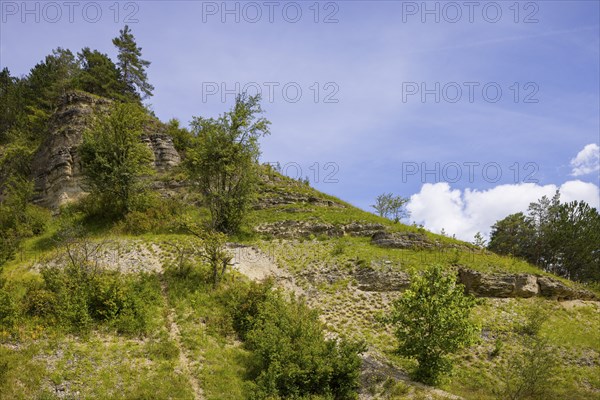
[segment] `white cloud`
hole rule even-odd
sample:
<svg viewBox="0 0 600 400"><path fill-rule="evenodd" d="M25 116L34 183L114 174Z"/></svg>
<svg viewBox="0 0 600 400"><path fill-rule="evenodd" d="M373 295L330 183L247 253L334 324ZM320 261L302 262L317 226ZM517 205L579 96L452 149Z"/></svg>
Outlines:
<svg viewBox="0 0 600 400"><path fill-rule="evenodd" d="M526 210L530 203L536 201L544 195L551 197L558 188L561 193L561 202L567 202L581 199L596 208L600 208L600 190L597 185L576 180L566 182L559 187L553 184L542 186L530 183L500 185L488 190L452 189L448 183L424 184L419 193L412 195L407 206L413 220L423 224L426 228L435 232L440 232L442 228L450 235L455 234L457 238L468 241L472 241L475 234L479 232L488 237L491 225L510 214Z"/></svg>
<svg viewBox="0 0 600 400"><path fill-rule="evenodd" d="M576 157L571 160L571 164L572 170L571 174L574 176L586 175L600 170L600 147L596 144L592 143L587 145L578 153Z"/></svg>

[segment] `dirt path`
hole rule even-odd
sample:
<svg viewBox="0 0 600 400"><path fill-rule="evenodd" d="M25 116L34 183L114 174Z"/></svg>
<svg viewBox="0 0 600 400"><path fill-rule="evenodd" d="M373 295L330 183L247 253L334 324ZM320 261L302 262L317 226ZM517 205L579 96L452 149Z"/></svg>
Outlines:
<svg viewBox="0 0 600 400"><path fill-rule="evenodd" d="M204 394L197 380L191 372L191 363L186 354L186 352L181 342L181 336L179 328L175 320L175 311L170 305L168 299L168 290L166 282L161 278L161 291L168 309L167 314L167 326L169 338L174 341L179 351L179 365L183 373L186 377L193 391L195 400L204 400Z"/></svg>

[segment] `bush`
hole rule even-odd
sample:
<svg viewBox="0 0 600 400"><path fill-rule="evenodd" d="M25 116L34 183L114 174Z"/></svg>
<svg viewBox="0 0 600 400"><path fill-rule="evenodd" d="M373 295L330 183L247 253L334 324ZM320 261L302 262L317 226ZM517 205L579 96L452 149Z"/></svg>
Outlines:
<svg viewBox="0 0 600 400"><path fill-rule="evenodd" d="M268 291L263 301L258 301L248 307L247 311L258 310L254 317L245 320L246 336L246 344L253 353L256 365L253 374L256 385L254 397L264 399L275 396L286 397L297 397L313 395L321 395L339 399L356 398L361 360L358 354L364 350L364 344L342 340L325 340L323 333L323 327L319 320L316 311L310 309L302 302L294 298L288 301L278 292ZM263 295L259 292L252 292L256 301Z"/></svg>
<svg viewBox="0 0 600 400"><path fill-rule="evenodd" d="M136 235L147 233L163 233L171 231L177 228L177 222L181 215L185 212L183 203L173 199L163 199L152 196L147 196L148 198L144 204L139 204L136 209L128 213L125 217L122 223L122 229L124 232Z"/></svg>
<svg viewBox="0 0 600 400"><path fill-rule="evenodd" d="M45 289L34 289L29 291L26 297L26 306L27 314L34 316L45 317L49 317L56 314L57 306L58 308L56 295L52 292Z"/></svg>
<svg viewBox="0 0 600 400"><path fill-rule="evenodd" d="M516 329L518 347L517 351L506 355L505 359L500 363L499 370L497 374L500 378L500 384L494 392L499 399L519 400L524 399L541 399L554 398L551 392L551 383L558 361L557 355L552 347L548 344L548 340L541 335L541 329L548 318L548 312L544 310L539 301L528 312L526 322Z"/></svg>
<svg viewBox="0 0 600 400"><path fill-rule="evenodd" d="M28 291L26 299L28 313L58 322L75 331L84 331L89 329L93 323L104 323L116 329L119 333L132 334L140 334L147 331L151 315L151 306L157 302L159 289L151 277L145 275L137 276L126 275L115 271L97 270L84 263L70 265L64 268L43 268L41 272L43 280L43 288Z"/></svg>
<svg viewBox="0 0 600 400"><path fill-rule="evenodd" d="M10 330L15 326L18 320L19 315L19 311L17 303L6 289L0 287L0 326L6 327Z"/></svg>

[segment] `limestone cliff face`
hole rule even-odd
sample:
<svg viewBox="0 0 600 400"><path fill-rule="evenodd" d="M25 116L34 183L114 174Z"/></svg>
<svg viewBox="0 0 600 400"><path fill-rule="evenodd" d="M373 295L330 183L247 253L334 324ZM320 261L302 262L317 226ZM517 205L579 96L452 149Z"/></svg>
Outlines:
<svg viewBox="0 0 600 400"><path fill-rule="evenodd" d="M47 139L41 146L34 158L32 169L36 195L34 199L35 203L48 208L55 209L62 205L79 199L86 194L82 185L83 181L80 162L77 150L82 141L83 133L90 122L93 113L100 112L109 106L111 101L80 92L72 92L65 95L61 105L51 119L49 128L50 132ZM156 123L147 128L142 141L148 145L154 155L153 163L158 172L164 172L180 163L180 156L174 147L170 136L160 132L160 128Z"/></svg>

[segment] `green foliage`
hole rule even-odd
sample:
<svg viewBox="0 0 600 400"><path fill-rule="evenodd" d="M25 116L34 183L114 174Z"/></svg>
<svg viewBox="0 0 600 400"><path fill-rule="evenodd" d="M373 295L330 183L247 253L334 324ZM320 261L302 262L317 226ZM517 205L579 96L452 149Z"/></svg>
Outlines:
<svg viewBox="0 0 600 400"><path fill-rule="evenodd" d="M257 193L257 162L259 154L258 138L269 133L269 121L256 115L261 114L260 96L248 97L244 94L237 96L234 108L217 119L195 117L192 123L193 132L196 137L192 148L188 151L185 163L190 179L195 183L205 197L205 201L210 211L212 228L225 233L234 233L238 231L248 208Z"/></svg>
<svg viewBox="0 0 600 400"><path fill-rule="evenodd" d="M151 63L141 58L141 48L136 45L135 38L126 24L124 29L120 30L120 36L113 39L113 44L118 48L118 63L120 78L128 93L135 97L142 99L152 96L152 92L154 88L148 81L147 75L145 70Z"/></svg>
<svg viewBox="0 0 600 400"><path fill-rule="evenodd" d="M232 257L225 248L227 236L220 232L199 228L198 224L188 223L183 224L185 229L200 240L200 248L197 253L201 258L207 262L210 268L213 288L216 288L220 281L226 273L227 267L231 265Z"/></svg>
<svg viewBox="0 0 600 400"><path fill-rule="evenodd" d="M54 267L46 267L41 270L43 281L42 287L34 287L29 290L25 298L28 315L43 317L50 324L58 323L76 332L86 331L90 329L93 323L106 323L121 333L130 334L141 334L147 331L151 315L151 305L156 303L159 294L156 282L151 277L142 275L138 277L130 276L114 271L101 270L86 262L75 262L62 268Z"/></svg>
<svg viewBox="0 0 600 400"><path fill-rule="evenodd" d="M522 240L526 238L529 242L535 233L534 228L523 213L516 213L508 216L503 219L496 222L492 227L488 249L500 254L512 255L516 257L529 258L529 246L522 243Z"/></svg>
<svg viewBox="0 0 600 400"><path fill-rule="evenodd" d="M544 399L553 398L552 391L552 382L558 363L557 357L547 338L543 337L539 332L549 315L543 311L542 307L538 305L530 310L527 316L527 320L523 326L519 327L518 331L521 335L517 338L520 345L517 351L506 355L502 361L497 372L500 379L500 386L494 391L499 399L517 400L526 399Z"/></svg>
<svg viewBox="0 0 600 400"><path fill-rule="evenodd" d="M486 244L486 240L485 240L480 232L478 232L474 235L474 239L473 244L474 245L480 248L484 248Z"/></svg>
<svg viewBox="0 0 600 400"><path fill-rule="evenodd" d="M148 193L143 204L136 205L136 209L128 213L122 221L121 227L124 232L136 235L147 233L167 233L175 231L179 228L177 221L180 217L186 213L190 207L177 199L167 198L160 198L159 196Z"/></svg>
<svg viewBox="0 0 600 400"><path fill-rule="evenodd" d="M78 56L78 62L80 66L80 71L77 76L76 81L76 87L81 90L106 98L121 101L127 101L129 99L126 93L126 88L120 78L119 71L114 63L107 55L87 47L82 49Z"/></svg>
<svg viewBox="0 0 600 400"><path fill-rule="evenodd" d="M166 133L172 137L173 143L177 151L181 154L185 154L188 148L192 146L194 137L189 130L185 128L180 126L180 121L174 118L168 121Z"/></svg>
<svg viewBox="0 0 600 400"><path fill-rule="evenodd" d="M18 137L4 146L0 147L0 178L17 177L27 178L31 173L31 165L36 148L36 146L32 146L25 138Z"/></svg>
<svg viewBox="0 0 600 400"><path fill-rule="evenodd" d="M20 315L20 311L17 303L12 294L2 285L0 285L0 326L7 328L10 330L15 327L19 319Z"/></svg>
<svg viewBox="0 0 600 400"><path fill-rule="evenodd" d="M552 200L544 196L536 203L531 203L527 214L519 213L510 215L494 224L490 238L489 249L500 254L509 254L523 258L547 271L575 280L591 282L600 280L600 252L598 248L600 241L600 215L597 210L582 202L560 203L560 195L558 190Z"/></svg>
<svg viewBox="0 0 600 400"><path fill-rule="evenodd" d="M452 274L446 273L441 266L435 265L425 270L422 274L414 275L410 286L394 304L390 320L395 326L395 334L399 342L398 350L399 355L415 358L419 364L414 376L420 381L431 384L438 382L441 375L450 372L453 364L448 356L473 342L478 327L470 320L470 313L475 303L474 298L465 295L463 286L456 283L456 277Z"/></svg>
<svg viewBox="0 0 600 400"><path fill-rule="evenodd" d="M20 241L25 238L39 234L45 231L51 218L49 211L33 205L29 203L33 195L33 183L29 180L14 176L8 180L5 186L5 196L0 205L0 266L5 262L11 258L18 248Z"/></svg>
<svg viewBox="0 0 600 400"><path fill-rule="evenodd" d="M108 114L100 116L84 134L83 142L79 149L85 178L91 190L91 196L98 201L100 213L120 217L133 210L136 201L144 194L142 176L153 173L151 166L152 155L148 147L140 141L144 124L148 117L141 108L133 104L127 103L122 104L116 103L111 108Z"/></svg>
<svg viewBox="0 0 600 400"><path fill-rule="evenodd" d="M329 396L336 399L347 399L356 397L361 360L357 354L365 350L363 343L350 342L343 340L325 340L323 333L323 327L316 312L307 307L302 301L293 298L289 301L278 291L261 292L251 298L260 300L246 309L257 314L246 316L245 322L241 326L245 332L246 345L253 353L256 364L253 373L256 384L254 398L272 398L277 396L285 398L296 398L313 395Z"/></svg>
<svg viewBox="0 0 600 400"><path fill-rule="evenodd" d="M394 220L397 224L402 219L408 218L411 215L405 207L409 200L408 198L404 198L401 196L395 196L391 193L384 193L376 197L376 204L370 206L377 211L379 216Z"/></svg>

